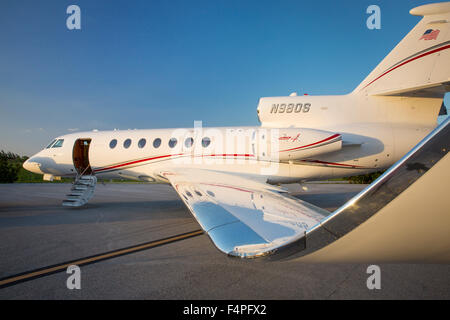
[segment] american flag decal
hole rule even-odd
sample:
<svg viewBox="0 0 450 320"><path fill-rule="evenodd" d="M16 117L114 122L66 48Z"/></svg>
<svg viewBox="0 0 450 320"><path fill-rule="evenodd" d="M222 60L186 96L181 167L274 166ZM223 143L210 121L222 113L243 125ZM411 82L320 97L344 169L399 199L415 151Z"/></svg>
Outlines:
<svg viewBox="0 0 450 320"><path fill-rule="evenodd" d="M437 30L429 29L427 30L426 30L424 34L423 34L419 40L423 40L421 39L428 40L436 40L438 35L440 31L441 30L435 29Z"/></svg>

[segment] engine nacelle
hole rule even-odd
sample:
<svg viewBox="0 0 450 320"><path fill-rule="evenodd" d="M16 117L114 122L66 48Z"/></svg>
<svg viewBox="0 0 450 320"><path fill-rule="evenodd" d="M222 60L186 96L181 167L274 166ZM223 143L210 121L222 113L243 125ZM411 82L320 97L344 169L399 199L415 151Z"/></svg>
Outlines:
<svg viewBox="0 0 450 320"><path fill-rule="evenodd" d="M277 156L280 161L304 159L339 150L342 148L342 138L340 134L321 130L302 128L290 128L286 129L279 129L278 146L271 145L271 150L272 158L276 158Z"/></svg>

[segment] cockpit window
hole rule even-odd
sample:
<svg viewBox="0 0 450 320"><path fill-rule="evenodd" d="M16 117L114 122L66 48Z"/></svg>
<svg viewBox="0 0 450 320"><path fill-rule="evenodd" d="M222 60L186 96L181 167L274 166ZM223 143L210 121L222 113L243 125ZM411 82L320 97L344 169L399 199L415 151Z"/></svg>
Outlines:
<svg viewBox="0 0 450 320"><path fill-rule="evenodd" d="M64 146L63 145L64 139L59 139L53 144L52 148L56 148Z"/></svg>
<svg viewBox="0 0 450 320"><path fill-rule="evenodd" d="M51 140L53 141L46 147L47 149L51 147L56 141L56 139L53 139L55 140Z"/></svg>

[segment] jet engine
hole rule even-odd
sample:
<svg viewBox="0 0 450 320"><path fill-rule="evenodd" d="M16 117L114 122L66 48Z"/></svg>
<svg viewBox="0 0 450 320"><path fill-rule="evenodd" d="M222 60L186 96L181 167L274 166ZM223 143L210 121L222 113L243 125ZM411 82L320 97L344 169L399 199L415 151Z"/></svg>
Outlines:
<svg viewBox="0 0 450 320"><path fill-rule="evenodd" d="M271 149L272 159L277 157L280 161L304 159L339 150L342 148L342 138L340 134L321 130L302 128L291 128L287 129L279 129L278 141L271 141Z"/></svg>

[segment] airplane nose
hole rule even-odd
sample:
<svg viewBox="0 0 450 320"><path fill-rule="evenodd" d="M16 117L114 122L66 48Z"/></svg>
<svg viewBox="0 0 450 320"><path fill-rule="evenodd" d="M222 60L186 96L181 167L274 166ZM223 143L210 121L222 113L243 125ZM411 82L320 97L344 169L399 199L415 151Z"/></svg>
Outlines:
<svg viewBox="0 0 450 320"><path fill-rule="evenodd" d="M43 174L43 173L40 169L41 163L38 162L32 158L30 158L23 163L23 168L27 170L28 171L39 174Z"/></svg>

